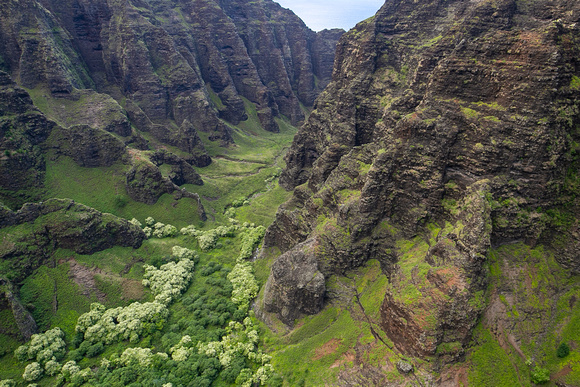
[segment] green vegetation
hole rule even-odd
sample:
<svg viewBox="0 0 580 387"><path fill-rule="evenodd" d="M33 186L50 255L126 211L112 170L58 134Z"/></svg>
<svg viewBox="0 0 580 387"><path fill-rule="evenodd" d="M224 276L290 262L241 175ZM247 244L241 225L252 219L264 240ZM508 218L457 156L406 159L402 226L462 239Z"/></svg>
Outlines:
<svg viewBox="0 0 580 387"><path fill-rule="evenodd" d="M564 358L570 354L570 347L564 342L559 345L556 353L558 358Z"/></svg>
<svg viewBox="0 0 580 387"><path fill-rule="evenodd" d="M493 386L504 387L521 385L519 381L518 376L514 369L510 358L503 350L493 337L489 331L479 326L474 335L474 339L478 345L470 355L468 359L471 365L469 376L469 386Z"/></svg>
<svg viewBox="0 0 580 387"><path fill-rule="evenodd" d="M466 107L462 107L461 110L464 115L469 118L478 118L480 114L480 113L472 109Z"/></svg>
<svg viewBox="0 0 580 387"><path fill-rule="evenodd" d="M248 262L264 236L265 227L272 222L276 208L291 195L278 186L277 178L283 165L281 157L297 129L280 120L281 134L268 133L260 128L254 106L246 101L250 120L232 129L236 144L229 148L208 147L215 163L199 170L205 181L205 186L185 186L200 195L211 220L203 224L198 217L196 201L185 198L175 200L172 195L163 195L154 206L138 203L129 198L125 189L125 176L128 166L119 162L111 167L83 168L67 157L47 157L47 197L67 197L105 212L130 219L132 223L149 229L150 238L138 249L116 247L90 255L80 255L68 250L58 249L53 257L54 265L41 267L25 280L20 292L23 303L29 308L43 330L61 326L67 351L63 356L47 361L18 362L11 354L18 346L17 341L7 335L0 335L0 344L10 353L0 354L0 379L35 381L40 386L59 384L124 385L135 383L152 385L154 379L177 385L248 385L276 378L268 356L257 348L261 333L256 320L248 311L250 303L259 290L252 263ZM15 240L35 226L26 225L2 230ZM7 318L1 324L14 322Z"/></svg>
<svg viewBox="0 0 580 387"><path fill-rule="evenodd" d="M380 369L386 361L398 361L398 355L392 349L392 344L378 325L379 319L379 307L384 297L388 283L386 276L382 273L379 262L374 260L359 269L351 271L347 277L333 276L328 282L328 292L332 294L342 294L343 297L334 298L318 315L304 317L295 322L295 328L285 334L276 334L264 327L263 347L272 357L272 365L283 378L283 386L314 385L334 384L339 372L360 373L361 364L354 356L354 348L359 345L367 347L364 361L365 367ZM394 383L403 380L397 370L387 371L387 377ZM357 294L363 309L357 304L355 294ZM374 336L373 331L379 336Z"/></svg>
<svg viewBox="0 0 580 387"><path fill-rule="evenodd" d="M580 374L576 368L580 361L580 356L575 350L571 350L568 343L580 343L580 312L575 305L576 300L580 299L580 289L577 276L572 276L556 262L553 253L541 247L532 248L521 243L501 247L490 252L489 259L490 286L487 293L488 303L501 303L504 307L504 312L496 312L495 318L505 321L502 325L505 330L504 337L512 332L522 339L520 343L501 341L503 338L493 336L483 323L478 327L474 336L474 348L469 359L471 364L470 385L479 386L498 385L526 385L530 382L538 384L551 382L555 374L558 382L573 385L580 385ZM500 364L495 364L495 359L499 359ZM540 337L536 332L544 332ZM500 347L499 342L507 343Z"/></svg>
<svg viewBox="0 0 580 387"><path fill-rule="evenodd" d="M66 256L78 272L80 264L97 263L103 268L95 271L112 276L128 258L142 253L140 260L131 259L132 266L140 266L142 270L124 266L121 271L127 280L140 276L155 298L147 302L128 302L126 306L110 307L94 302L86 313L75 315L76 326L63 332L58 327L42 335L33 337L33 341L14 352L21 363L16 365L23 380L36 381L42 385L66 382L77 385L88 382L94 385L139 382L149 386L153 379L160 378L172 383L195 382L199 385L206 385L219 380L226 385L249 385L258 381L265 382L273 376L274 370L269 362L270 357L257 349L259 331L254 318L248 315L250 301L254 298L258 290L252 267L246 260L264 235L264 228L242 225L226 235L219 233L219 239L234 238L239 243L213 249L222 259L219 264L207 253L199 253L175 243L196 247L198 241L187 235L150 239L138 250L116 248L116 253L108 250L91 256L80 256L68 251L59 251L57 256ZM71 283L69 263L63 263L55 269L40 268L25 289L39 306L52 306L53 293L41 298L35 284L50 281L52 277L41 275L47 270L60 270L64 274L62 281L76 287L76 291L69 295L73 302L86 305L93 295L82 295L78 288L87 286L86 280L78 284ZM0 378L14 377L14 373L10 368L0 371ZM194 270L194 261L200 261L202 270ZM180 372L174 373L174 362L179 363ZM50 316L53 310L45 310L43 314ZM70 345L77 349L66 352ZM155 352L150 346L159 346ZM192 329L179 329L182 325Z"/></svg>
<svg viewBox="0 0 580 387"><path fill-rule="evenodd" d="M534 384L544 384L550 381L549 370L545 368L539 367L535 367L532 371L530 376L531 380Z"/></svg>
<svg viewBox="0 0 580 387"><path fill-rule="evenodd" d="M570 84L570 88L574 90L580 90L580 77L576 76L572 76L572 78Z"/></svg>

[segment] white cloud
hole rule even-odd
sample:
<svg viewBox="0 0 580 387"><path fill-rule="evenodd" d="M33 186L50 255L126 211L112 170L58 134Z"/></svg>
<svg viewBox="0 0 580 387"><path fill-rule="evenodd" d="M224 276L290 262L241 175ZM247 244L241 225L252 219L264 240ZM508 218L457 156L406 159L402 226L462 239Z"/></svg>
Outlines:
<svg viewBox="0 0 580 387"><path fill-rule="evenodd" d="M375 14L384 3L384 0L360 0L356 1L348 0L275 0L284 7L292 10L305 22L307 26L316 31L328 28L341 28L348 30L353 27L359 22Z"/></svg>

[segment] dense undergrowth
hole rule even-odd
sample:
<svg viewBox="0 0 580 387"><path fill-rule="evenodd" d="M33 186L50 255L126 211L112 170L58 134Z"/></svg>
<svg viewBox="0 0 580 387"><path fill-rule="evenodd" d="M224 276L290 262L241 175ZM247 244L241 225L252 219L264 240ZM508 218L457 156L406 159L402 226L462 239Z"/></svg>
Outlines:
<svg viewBox="0 0 580 387"><path fill-rule="evenodd" d="M80 255L68 250L58 249L54 255L53 264L39 268L21 284L20 298L37 322L41 332L58 329L58 338L65 344L54 357L42 349L30 351L14 338L7 327L0 336L0 378L7 385L33 382L40 386L68 383L72 385L207 385L248 385L269 380L276 385L280 379L270 364L269 357L258 349L259 329L249 305L262 284L256 281L251 259L279 205L290 195L276 184L284 152L296 129L280 119L281 134L268 133L259 127L255 110L249 107L250 120L231 130L237 143L228 148L208 147L214 162L210 166L198 169L205 182L204 187L184 186L189 190L199 193L209 218L205 223L199 219L195 201L184 197L177 201L172 195L164 194L154 206L131 201L124 188L126 165L119 163L110 167L82 168L65 156L47 158L47 197L64 197L127 218L149 230L150 238L138 249L115 247L90 255ZM33 340L50 343L41 334ZM6 312L6 326L14 323Z"/></svg>

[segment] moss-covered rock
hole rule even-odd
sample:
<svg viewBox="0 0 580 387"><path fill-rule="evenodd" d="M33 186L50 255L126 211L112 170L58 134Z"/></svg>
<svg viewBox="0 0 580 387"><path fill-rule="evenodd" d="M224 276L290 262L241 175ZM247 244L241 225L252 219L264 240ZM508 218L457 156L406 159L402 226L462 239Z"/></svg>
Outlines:
<svg viewBox="0 0 580 387"><path fill-rule="evenodd" d="M59 128L53 131L51 141L58 154L69 156L80 166L85 167L110 166L125 157L125 144L113 135L101 129L97 129L87 125L77 125L67 128Z"/></svg>
<svg viewBox="0 0 580 387"><path fill-rule="evenodd" d="M146 237L141 229L126 220L107 213L103 213L68 199L51 199L44 202L36 203L28 203L19 210L11 214L9 224L0 229L0 237L3 241L0 251L0 263L3 273L13 282L17 283L41 265L47 263L55 249L59 248L70 249L81 254L90 254L117 245L138 248Z"/></svg>

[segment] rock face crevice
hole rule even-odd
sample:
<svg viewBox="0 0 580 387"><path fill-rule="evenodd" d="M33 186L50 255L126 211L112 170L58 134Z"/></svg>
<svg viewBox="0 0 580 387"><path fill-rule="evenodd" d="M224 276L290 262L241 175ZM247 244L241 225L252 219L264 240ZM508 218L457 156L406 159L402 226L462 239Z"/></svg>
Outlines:
<svg viewBox="0 0 580 387"><path fill-rule="evenodd" d="M564 1L536 1L531 4L510 0L469 2L459 1L387 0L376 16L365 21L343 36L338 44L332 81L315 102L315 109L299 131L286 157L287 165L280 178L280 184L295 191L292 199L281 207L266 234L264 251L278 249L283 255L274 263L264 304L286 321L303 313L313 313L302 305L318 305L316 296L294 295L291 284L302 281L288 266L294 257L309 256L308 267L316 267L326 279L359 266L370 259L378 259L389 278L389 290L381 307L382 327L402 352L422 356L434 356L439 345L450 342L455 350L443 356L449 362L461 355L483 306L479 297L487 285L484 261L489 247L511 242L543 243L561 252L559 260L573 270L578 267L579 255L571 253L577 243L577 222L561 220L573 218L578 209L574 193L578 167L575 154L578 139L580 84L579 5ZM309 251L302 243L307 240L318 248Z"/></svg>

